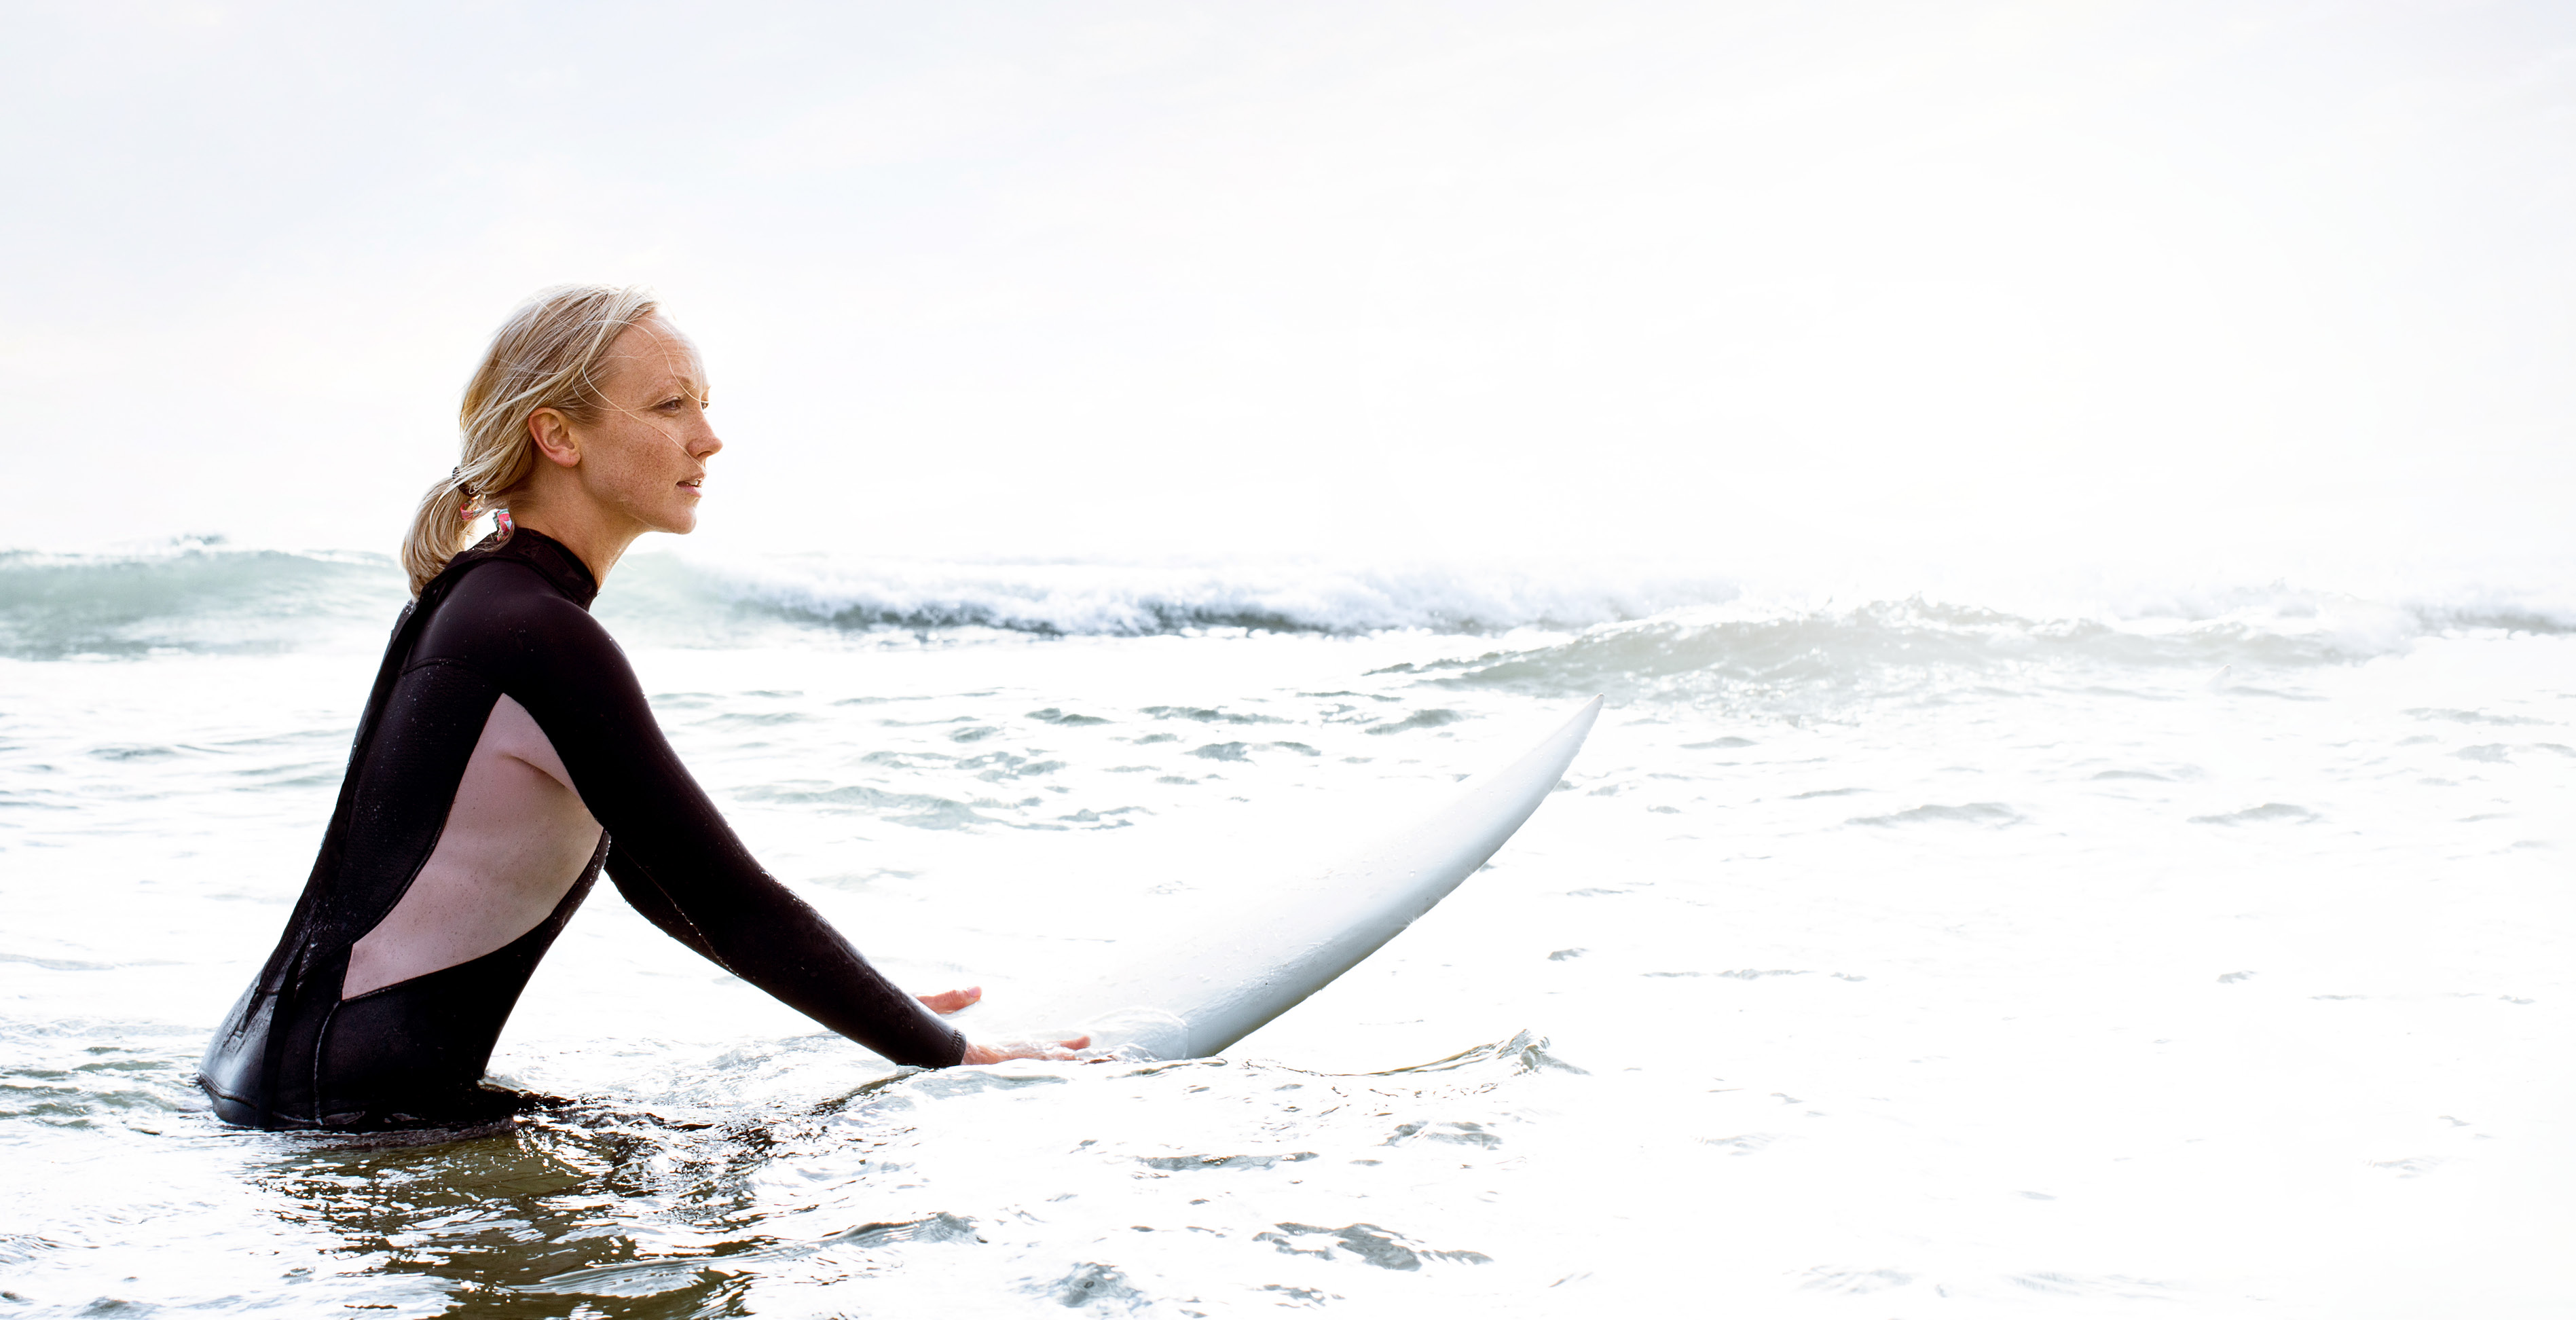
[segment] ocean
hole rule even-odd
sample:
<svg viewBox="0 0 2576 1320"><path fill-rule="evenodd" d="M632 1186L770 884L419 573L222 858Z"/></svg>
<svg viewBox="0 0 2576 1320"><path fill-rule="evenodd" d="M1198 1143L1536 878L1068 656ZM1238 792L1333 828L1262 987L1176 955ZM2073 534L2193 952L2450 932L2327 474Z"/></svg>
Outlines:
<svg viewBox="0 0 2576 1320"><path fill-rule="evenodd" d="M700 961L600 890L537 974L491 1066L495 1080L569 1099L497 1135L415 1146L243 1133L213 1123L191 1080L207 1035L269 950L311 863L402 580L387 558L185 541L122 552L0 553L0 1313L11 1315L761 1316L1407 1314L2559 1316L2576 1307L2560 1254L2576 1236L2575 1033L2576 605L2472 582L2087 581L1916 594L1635 567L1378 567L1299 560L968 561L642 551L599 598L672 739L762 860L909 988L986 987L961 1024L981 1038L1046 1029L1047 990L1163 944L1506 760L1596 692L1610 708L1562 787L1490 866L1389 947L1219 1059L896 1070Z"/></svg>

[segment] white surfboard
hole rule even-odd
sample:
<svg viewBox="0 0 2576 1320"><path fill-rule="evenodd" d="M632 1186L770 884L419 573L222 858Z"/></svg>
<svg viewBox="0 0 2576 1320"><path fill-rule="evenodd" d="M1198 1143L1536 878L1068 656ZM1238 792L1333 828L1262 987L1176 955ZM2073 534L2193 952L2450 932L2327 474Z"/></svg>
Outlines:
<svg viewBox="0 0 2576 1320"><path fill-rule="evenodd" d="M1092 1047L1142 1059L1185 1059L1215 1055L1281 1014L1374 952L1439 902L1497 852L1557 785L1598 718L1603 700L1597 696L1556 732L1509 765L1475 780L1451 804L1409 828L1392 833L1306 880L1269 889L1256 905L1187 938L1187 945L1057 1000L1072 1013L1051 1016L1092 1034Z"/></svg>

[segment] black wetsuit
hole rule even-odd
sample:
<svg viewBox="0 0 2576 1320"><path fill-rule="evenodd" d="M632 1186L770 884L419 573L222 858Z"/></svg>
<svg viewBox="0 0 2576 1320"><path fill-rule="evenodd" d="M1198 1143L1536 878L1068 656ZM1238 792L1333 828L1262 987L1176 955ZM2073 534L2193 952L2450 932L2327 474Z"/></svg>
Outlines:
<svg viewBox="0 0 2576 1320"><path fill-rule="evenodd" d="M960 1062L964 1039L872 968L824 919L759 867L663 738L625 656L587 610L597 588L585 565L559 542L524 528L458 555L397 623L357 732L348 771L315 867L278 946L208 1047L199 1078L224 1121L270 1128L370 1129L483 1121L518 1108L522 1097L479 1084L492 1047L534 968L604 867L629 902L672 937L834 1030L899 1063L942 1066ZM587 866L549 916L502 949L344 1000L341 989L352 946L393 910L435 849L468 763L499 697L520 703L552 743L583 803L605 831Z"/></svg>

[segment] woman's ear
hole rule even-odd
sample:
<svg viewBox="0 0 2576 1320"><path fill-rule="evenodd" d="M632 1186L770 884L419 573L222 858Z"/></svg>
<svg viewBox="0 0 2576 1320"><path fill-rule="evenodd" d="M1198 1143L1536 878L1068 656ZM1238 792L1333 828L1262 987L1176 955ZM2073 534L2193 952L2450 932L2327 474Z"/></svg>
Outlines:
<svg viewBox="0 0 2576 1320"><path fill-rule="evenodd" d="M539 408L530 415L527 424L530 437L539 455L561 468L574 468L580 463L580 451L565 415L553 408Z"/></svg>

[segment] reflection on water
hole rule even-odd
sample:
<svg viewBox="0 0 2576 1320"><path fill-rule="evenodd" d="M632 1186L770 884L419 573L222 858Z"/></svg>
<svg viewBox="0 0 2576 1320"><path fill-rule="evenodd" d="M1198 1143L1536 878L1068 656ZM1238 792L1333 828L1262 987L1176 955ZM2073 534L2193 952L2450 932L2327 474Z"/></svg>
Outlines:
<svg viewBox="0 0 2576 1320"><path fill-rule="evenodd" d="M508 1289L633 1246L622 1237L589 1238L620 1220L618 1200L634 1194L625 1166L646 1148L643 1142L615 1137L583 1142L567 1133L532 1126L445 1144L376 1149L316 1151L286 1159L259 1174L258 1183L277 1197L285 1213L330 1228L346 1252L391 1273L416 1273L454 1285L452 1297L482 1313L565 1315L566 1305L525 1307Z"/></svg>
<svg viewBox="0 0 2576 1320"><path fill-rule="evenodd" d="M592 1104L527 1115L485 1135L425 1134L388 1142L244 1135L229 1138L271 1215L296 1226L327 1229L332 1251L384 1280L412 1276L456 1314L504 1317L748 1315L780 1295L828 1295L835 1311L898 1314L924 1291L892 1276L965 1270L1034 1302L1122 1307L1168 1294L1175 1251L1150 1241L1158 1232L1181 1244L1198 1289L1347 1299L1350 1267L1401 1272L1492 1264L1492 1256L1362 1219L1326 1224L1245 1215L1267 1184L1366 1198L1361 1188L1492 1160L1516 1114L1510 1092L1536 1072L1583 1076L1525 1035L1416 1068L1350 1078L1220 1061L1135 1066L1023 1063L963 1073L909 1073L752 1119L684 1121ZM1031 1226L1098 1219L1068 1204L1088 1198L1116 1201L1118 1260L1081 1260L1065 1271L962 1263L958 1248L1035 1247ZM1175 1148L1175 1130L1196 1127L1203 1141ZM1201 1111L1176 1124L1173 1105ZM1292 1130L1301 1149L1279 1149Z"/></svg>

